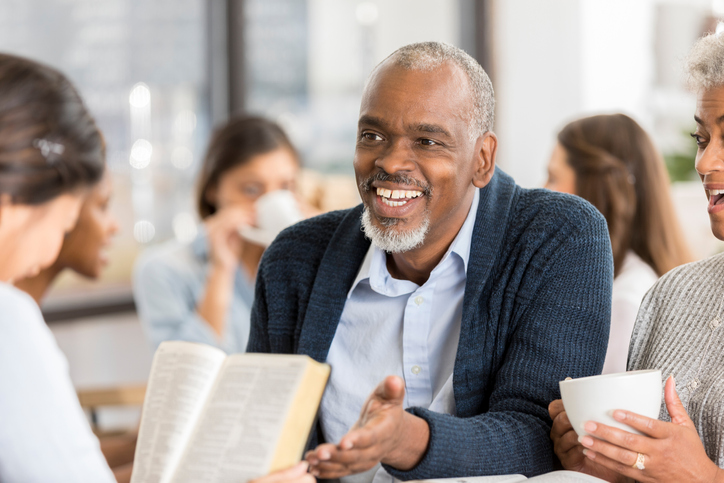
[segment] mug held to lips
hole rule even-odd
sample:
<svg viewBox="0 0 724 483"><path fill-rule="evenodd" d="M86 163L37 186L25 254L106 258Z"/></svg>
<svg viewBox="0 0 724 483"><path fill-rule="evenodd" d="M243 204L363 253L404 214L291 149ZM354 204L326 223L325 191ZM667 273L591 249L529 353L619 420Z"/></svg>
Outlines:
<svg viewBox="0 0 724 483"><path fill-rule="evenodd" d="M279 233L286 228L300 221L304 218L293 193L287 190L276 190L268 193L258 198L255 203L256 215L256 226L241 226L238 233L246 240L265 247L269 246Z"/></svg>
<svg viewBox="0 0 724 483"><path fill-rule="evenodd" d="M641 433L613 418L613 411L618 409L630 411L656 420L659 414L662 395L661 370L640 370L621 373L593 376L575 379L570 379L559 382L562 400L567 415L575 432L580 436L584 435L583 424L588 421L593 421L622 429L637 434Z"/></svg>

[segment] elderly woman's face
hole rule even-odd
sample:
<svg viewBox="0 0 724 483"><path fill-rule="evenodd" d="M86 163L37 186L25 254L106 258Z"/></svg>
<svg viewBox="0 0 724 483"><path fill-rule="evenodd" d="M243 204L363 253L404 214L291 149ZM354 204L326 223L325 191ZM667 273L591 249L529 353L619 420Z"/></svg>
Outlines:
<svg viewBox="0 0 724 483"><path fill-rule="evenodd" d="M696 169L702 181L705 192L709 201L708 210L713 234L719 239L724 240L724 86L701 92L698 96L695 117L697 128L693 135L698 145L698 150L696 158Z"/></svg>

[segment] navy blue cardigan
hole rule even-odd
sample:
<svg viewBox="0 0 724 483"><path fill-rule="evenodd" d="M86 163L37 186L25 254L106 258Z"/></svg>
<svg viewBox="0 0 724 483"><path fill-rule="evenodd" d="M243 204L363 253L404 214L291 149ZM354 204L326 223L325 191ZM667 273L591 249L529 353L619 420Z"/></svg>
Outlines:
<svg viewBox="0 0 724 483"><path fill-rule="evenodd" d="M459 344L454 368L453 385L457 416L442 414L415 407L407 410L429 422L430 440L426 454L415 468L404 472L385 466L392 475L402 480L519 473L531 476L553 470L554 459L549 434L551 422L547 412L549 402L559 397L558 382L568 376L576 378L601 373L608 340L613 272L610 243L605 220L591 205L577 197L540 190L525 190L499 169L489 184L481 190L468 267ZM284 231L264 254L258 274L248 352L304 353L319 361L325 361L350 289L370 244L360 229L361 206L348 210L329 213L300 223Z"/></svg>

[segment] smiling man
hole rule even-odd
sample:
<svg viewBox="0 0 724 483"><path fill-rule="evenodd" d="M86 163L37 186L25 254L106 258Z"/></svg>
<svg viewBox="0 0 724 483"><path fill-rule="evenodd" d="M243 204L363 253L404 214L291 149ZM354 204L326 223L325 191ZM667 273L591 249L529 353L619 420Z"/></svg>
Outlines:
<svg viewBox="0 0 724 483"><path fill-rule="evenodd" d="M333 366L308 458L315 476L363 482L480 475L522 473L530 476L552 470L553 461L547 405L558 396L558 380L595 374L601 371L608 338L613 268L605 220L591 205L576 197L539 190L524 190L494 165L498 141L492 130L494 102L491 82L479 64L461 50L445 44L428 42L401 47L373 70L361 102L354 166L363 204L354 209L330 213L296 225L282 233L266 252L258 273L249 352L302 353Z"/></svg>

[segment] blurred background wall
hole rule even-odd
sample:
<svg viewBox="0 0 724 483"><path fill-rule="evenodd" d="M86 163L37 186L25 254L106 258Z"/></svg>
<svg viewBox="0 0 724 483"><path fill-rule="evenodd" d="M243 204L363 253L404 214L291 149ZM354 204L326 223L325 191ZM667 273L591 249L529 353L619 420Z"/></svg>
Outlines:
<svg viewBox="0 0 724 483"><path fill-rule="evenodd" d="M260 113L281 123L299 149L306 166L319 172L351 175L358 107L369 70L398 47L415 41L438 40L460 46L480 61L493 80L497 101L495 130L500 140L499 165L525 187L541 186L556 133L567 122L588 113L623 112L632 116L651 133L669 163L678 209L698 258L723 249L709 231L705 197L693 170L694 143L687 134L693 129L694 98L683 89L680 61L698 36L714 29L724 6L715 0L304 0L0 0L0 50L30 57L62 69L77 85L106 136L115 192L111 206L123 225L110 257L112 261L99 284L66 274L42 307L61 346L69 358L73 380L79 388L144 382L152 356L134 313L129 280L134 258L142 248L172 238L187 242L196 235L197 218L191 204L194 182L212 127L238 112ZM131 424L137 414L107 413L104 425Z"/></svg>

